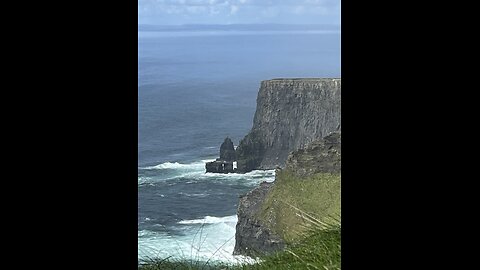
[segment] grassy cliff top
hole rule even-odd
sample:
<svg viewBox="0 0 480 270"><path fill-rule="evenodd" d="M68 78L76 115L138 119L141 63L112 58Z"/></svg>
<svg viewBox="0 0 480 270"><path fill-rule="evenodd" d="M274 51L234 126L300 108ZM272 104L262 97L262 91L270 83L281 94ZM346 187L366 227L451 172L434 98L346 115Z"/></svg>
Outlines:
<svg viewBox="0 0 480 270"><path fill-rule="evenodd" d="M339 174L319 173L300 179L294 174L288 171L277 173L275 184L270 191L266 198L261 210L256 217L265 225L278 234L288 243L293 243L305 237L311 229L326 227L332 224L339 224L341 216L341 177Z"/></svg>

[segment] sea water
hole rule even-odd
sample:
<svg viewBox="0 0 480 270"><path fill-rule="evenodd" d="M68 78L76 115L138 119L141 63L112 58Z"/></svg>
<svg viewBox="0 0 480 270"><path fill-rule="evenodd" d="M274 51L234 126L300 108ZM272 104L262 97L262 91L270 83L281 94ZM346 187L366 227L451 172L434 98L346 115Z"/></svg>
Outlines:
<svg viewBox="0 0 480 270"><path fill-rule="evenodd" d="M217 260L233 262L238 258L232 255L235 239L236 212L240 195L246 193L263 181L274 181L274 171L255 171L245 174L221 174L205 173L205 162L218 158L220 145L228 135L236 146L252 127L257 95L261 80L284 77L340 77L340 34L336 32L310 31L198 31L186 32L138 31L138 254L139 260L158 257L164 258L168 257L196 261Z"/></svg>

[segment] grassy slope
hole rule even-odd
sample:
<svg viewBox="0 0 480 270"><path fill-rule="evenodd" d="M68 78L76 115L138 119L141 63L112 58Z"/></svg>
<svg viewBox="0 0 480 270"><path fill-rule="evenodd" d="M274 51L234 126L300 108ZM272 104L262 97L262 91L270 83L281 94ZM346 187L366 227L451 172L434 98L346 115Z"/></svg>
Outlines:
<svg viewBox="0 0 480 270"><path fill-rule="evenodd" d="M264 203L260 212L257 217L268 227L279 234L288 243L293 243L305 237L305 233L311 228L320 228L325 224L338 224L340 219L340 199L341 179L340 175L324 173L318 173L306 178L300 179L288 171L279 171L276 176L276 180Z"/></svg>

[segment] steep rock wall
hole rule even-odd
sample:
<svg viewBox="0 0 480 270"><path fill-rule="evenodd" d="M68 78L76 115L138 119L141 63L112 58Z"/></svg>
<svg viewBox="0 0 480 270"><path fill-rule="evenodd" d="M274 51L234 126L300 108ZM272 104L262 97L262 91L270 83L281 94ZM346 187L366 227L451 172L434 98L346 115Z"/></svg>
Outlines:
<svg viewBox="0 0 480 270"><path fill-rule="evenodd" d="M277 79L262 81L257 98L257 105L252 128L250 132L240 143L236 151L238 172L246 172L256 169L272 169L278 167L283 167L290 152L302 148L309 143L315 140L320 139L332 132L341 131L341 79L329 78L304 78L300 79Z"/></svg>

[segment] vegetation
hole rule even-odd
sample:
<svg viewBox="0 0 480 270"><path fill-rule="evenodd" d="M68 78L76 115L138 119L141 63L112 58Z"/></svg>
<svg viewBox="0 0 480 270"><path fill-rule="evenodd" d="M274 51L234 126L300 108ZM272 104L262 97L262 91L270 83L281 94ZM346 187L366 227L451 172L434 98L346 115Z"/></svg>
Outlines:
<svg viewBox="0 0 480 270"><path fill-rule="evenodd" d="M340 174L319 173L301 177L290 170L277 171L275 184L269 192L256 218L273 231L279 234L285 241L287 245L286 249L270 255L260 257L257 263L236 265L207 261L208 262L188 259L177 260L169 258L148 260L138 268L142 270L195 270L200 269L208 270L212 269L225 270L310 269L341 269L341 225L340 216L341 178Z"/></svg>
<svg viewBox="0 0 480 270"><path fill-rule="evenodd" d="M259 213L257 218L260 220L273 231L277 233L289 244L305 237L305 233L312 229L318 228L323 230L329 224L339 224L341 211L340 199L341 189L341 178L339 174L319 173L304 178L300 178L289 171L281 171L277 173L275 184L262 205L262 209Z"/></svg>
<svg viewBox="0 0 480 270"><path fill-rule="evenodd" d="M341 225L329 225L328 228L318 229L313 230L307 233L308 237L292 245L285 250L271 255L260 258L260 262L255 264L231 265L223 263L211 263L198 261L194 262L187 260L172 260L168 258L160 260L161 259L151 260L138 268L142 270L195 270L199 269L206 270L214 269L223 270L259 270L276 269L280 270L287 269L321 269L326 270L341 269Z"/></svg>

